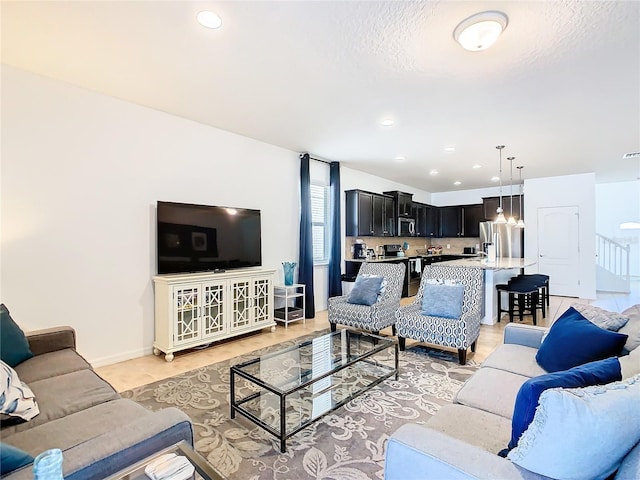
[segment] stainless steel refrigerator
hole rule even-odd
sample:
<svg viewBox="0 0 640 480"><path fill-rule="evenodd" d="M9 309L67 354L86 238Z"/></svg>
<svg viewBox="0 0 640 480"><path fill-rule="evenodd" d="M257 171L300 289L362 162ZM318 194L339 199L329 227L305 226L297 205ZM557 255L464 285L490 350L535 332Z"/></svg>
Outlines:
<svg viewBox="0 0 640 480"><path fill-rule="evenodd" d="M497 224L490 222L480 222L480 241L483 248L487 244L494 244L496 247L496 256L506 258L522 258L524 255L524 229L515 227L505 224Z"/></svg>

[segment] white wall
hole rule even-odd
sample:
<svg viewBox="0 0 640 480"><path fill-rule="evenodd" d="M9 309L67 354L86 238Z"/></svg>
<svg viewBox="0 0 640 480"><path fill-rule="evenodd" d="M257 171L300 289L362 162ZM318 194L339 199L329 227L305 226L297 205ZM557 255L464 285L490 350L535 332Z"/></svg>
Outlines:
<svg viewBox="0 0 640 480"><path fill-rule="evenodd" d="M18 323L27 330L65 324L76 328L79 351L96 366L149 353L154 337L152 276L155 272L155 203L159 200L255 208L262 211L263 266L276 269L276 278L282 280L281 262L298 258L299 200L299 161L297 153L5 66L2 70L2 168L1 184L2 258L2 299Z"/></svg>
<svg viewBox="0 0 640 480"><path fill-rule="evenodd" d="M640 181L630 181L628 182L621 182L601 184L596 184L596 232L621 244L630 246L630 276L640 276L640 230L623 230L619 228L620 223L632 221L640 221Z"/></svg>
<svg viewBox="0 0 640 480"><path fill-rule="evenodd" d="M487 188L466 190L460 190L445 192L431 193L432 205L439 206L461 205L472 204L478 204L482 203L484 197L494 197L499 196L500 192L499 187L491 187ZM510 198L508 194L509 189L508 185L505 190L504 186L502 192L503 200L503 204L509 201ZM516 188L514 185L514 198L516 195Z"/></svg>
<svg viewBox="0 0 640 480"><path fill-rule="evenodd" d="M579 298L596 299L595 238L595 177L593 173L586 174L525 180L524 189L525 200L524 205L524 216L526 224L525 233L525 257L538 258L538 239L537 213L539 208L550 207L577 206L579 210L580 232L579 240L580 256L580 269L579 276L580 280L579 293ZM533 267L529 270L538 271Z"/></svg>

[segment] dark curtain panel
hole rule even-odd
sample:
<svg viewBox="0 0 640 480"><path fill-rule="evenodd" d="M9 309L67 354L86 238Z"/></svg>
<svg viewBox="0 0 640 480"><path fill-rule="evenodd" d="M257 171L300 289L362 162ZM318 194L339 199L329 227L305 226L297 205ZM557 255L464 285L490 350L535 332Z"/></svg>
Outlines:
<svg viewBox="0 0 640 480"><path fill-rule="evenodd" d="M298 282L305 285L305 318L313 318L315 315L314 292L313 273L314 275L313 256L312 219L310 185L310 172L309 168L310 158L308 154L301 155L300 179L300 199L301 205L300 224L299 259Z"/></svg>
<svg viewBox="0 0 640 480"><path fill-rule="evenodd" d="M341 195L340 184L340 166L339 162L330 162L330 188L329 225L330 247L328 293L329 297L338 296L342 295L341 276L341 227L340 204Z"/></svg>

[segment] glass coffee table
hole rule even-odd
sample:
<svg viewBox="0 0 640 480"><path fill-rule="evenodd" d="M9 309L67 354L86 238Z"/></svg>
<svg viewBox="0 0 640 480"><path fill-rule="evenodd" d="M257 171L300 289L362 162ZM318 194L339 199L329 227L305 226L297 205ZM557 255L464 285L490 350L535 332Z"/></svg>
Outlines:
<svg viewBox="0 0 640 480"><path fill-rule="evenodd" d="M230 370L230 391L231 419L238 412L279 439L281 452L286 452L286 440L312 423L343 405L391 376L398 377L398 345L394 339L343 329L305 341L293 346L232 366Z"/></svg>
<svg viewBox="0 0 640 480"><path fill-rule="evenodd" d="M193 450L191 446L184 440L172 446L164 449L131 466L124 469L104 480L149 480L149 478L145 473L145 469L149 464L163 455L168 454L174 454L185 457L195 469L192 479L197 480L225 480L225 477L213 468L203 457Z"/></svg>

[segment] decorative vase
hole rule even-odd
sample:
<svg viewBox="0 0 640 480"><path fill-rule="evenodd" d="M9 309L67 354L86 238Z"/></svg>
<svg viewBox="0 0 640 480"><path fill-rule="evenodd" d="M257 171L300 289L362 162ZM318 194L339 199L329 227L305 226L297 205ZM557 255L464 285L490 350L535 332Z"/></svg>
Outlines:
<svg viewBox="0 0 640 480"><path fill-rule="evenodd" d="M294 271L296 266L296 262L283 262L282 265L283 265L284 277L284 284L288 286L293 285L294 281L293 282L294 276Z"/></svg>
<svg viewBox="0 0 640 480"><path fill-rule="evenodd" d="M34 480L64 480L62 471L63 457L61 449L50 449L41 453L35 458L33 468Z"/></svg>

